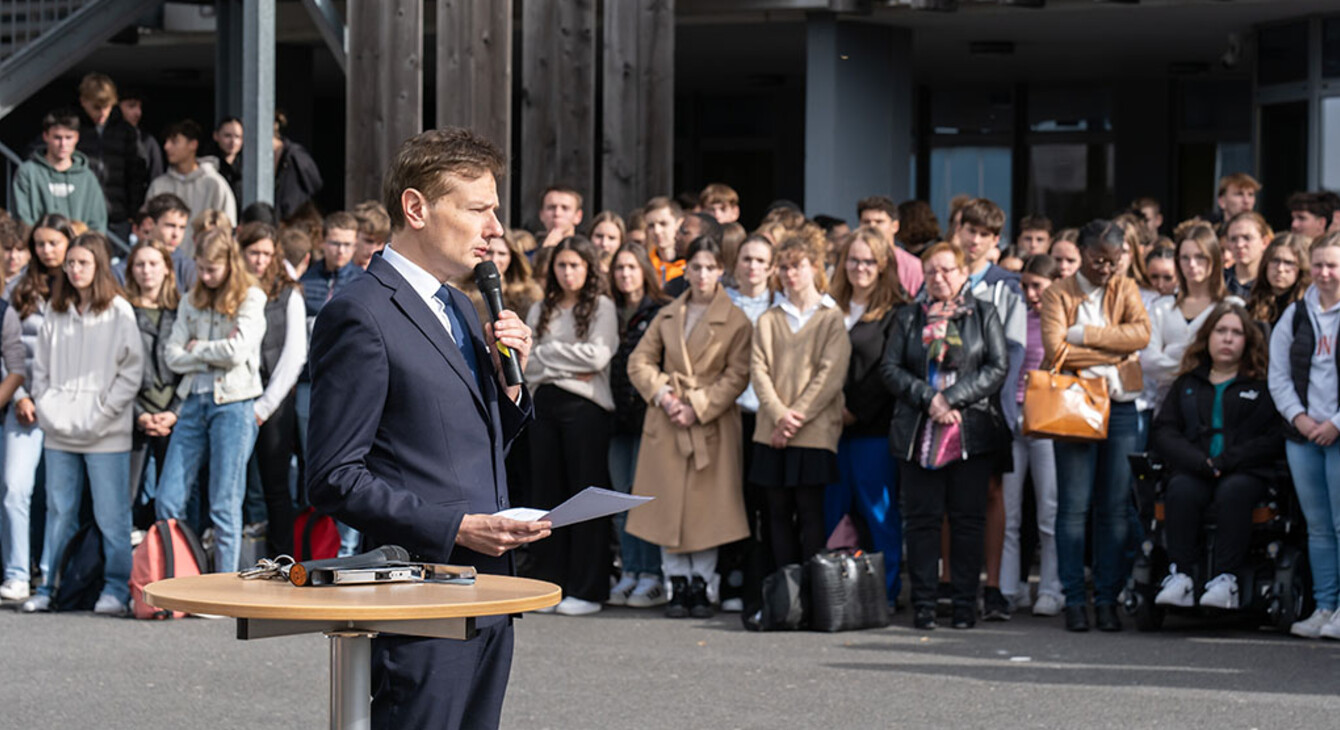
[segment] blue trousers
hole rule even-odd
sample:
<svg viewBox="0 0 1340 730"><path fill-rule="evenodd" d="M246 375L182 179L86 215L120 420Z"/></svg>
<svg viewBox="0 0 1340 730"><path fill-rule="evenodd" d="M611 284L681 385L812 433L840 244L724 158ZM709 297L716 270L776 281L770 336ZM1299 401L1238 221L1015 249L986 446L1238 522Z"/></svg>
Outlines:
<svg viewBox="0 0 1340 730"><path fill-rule="evenodd" d="M1057 471L1058 493L1057 535L1058 567L1067 606L1085 605L1086 601L1084 565L1086 523L1092 506L1094 524L1093 571L1095 605L1114 605L1128 572L1128 537L1131 527L1131 472L1127 455L1138 450L1139 416L1133 403L1112 403L1107 439L1097 443L1054 442Z"/></svg>
<svg viewBox="0 0 1340 730"><path fill-rule="evenodd" d="M842 437L837 452L841 480L826 487L824 507L826 533L831 534L843 516L851 511L859 514L869 528L874 551L883 552L889 603L893 604L900 591L900 571L902 552L902 520L898 505L896 466L889 450L888 438L883 437Z"/></svg>

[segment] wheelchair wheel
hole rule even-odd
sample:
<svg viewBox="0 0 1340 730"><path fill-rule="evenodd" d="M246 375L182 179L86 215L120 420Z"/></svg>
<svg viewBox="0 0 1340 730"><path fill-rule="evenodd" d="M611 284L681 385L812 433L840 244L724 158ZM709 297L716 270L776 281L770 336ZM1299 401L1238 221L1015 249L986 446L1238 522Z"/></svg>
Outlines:
<svg viewBox="0 0 1340 730"><path fill-rule="evenodd" d="M1286 548L1286 553L1279 558L1274 589L1274 597L1270 606L1270 612L1275 628L1287 634L1293 623L1307 618L1311 598L1310 573L1304 554L1295 548Z"/></svg>
<svg viewBox="0 0 1340 730"><path fill-rule="evenodd" d="M1140 595L1135 606L1135 629L1141 631L1157 631L1163 628L1163 617L1167 615L1167 611L1160 605L1154 605L1154 601L1147 596Z"/></svg>

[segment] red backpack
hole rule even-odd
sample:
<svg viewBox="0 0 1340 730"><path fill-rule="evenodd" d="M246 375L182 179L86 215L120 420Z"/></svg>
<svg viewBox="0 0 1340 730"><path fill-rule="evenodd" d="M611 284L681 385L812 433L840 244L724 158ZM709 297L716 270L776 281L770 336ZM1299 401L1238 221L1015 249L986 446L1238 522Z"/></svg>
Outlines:
<svg viewBox="0 0 1340 730"><path fill-rule="evenodd" d="M298 562L334 558L338 556L341 542L340 537L335 521L329 515L319 515L314 508L308 507L299 514L295 520L293 533L294 539L294 559Z"/></svg>
<svg viewBox="0 0 1340 730"><path fill-rule="evenodd" d="M141 543L135 548L130 581L131 602L134 617L140 619L157 619L182 618L186 613L159 609L145 602L143 591L146 586L157 581L171 578L198 575L208 571L209 563L198 536L186 525L174 519L156 521L150 528Z"/></svg>

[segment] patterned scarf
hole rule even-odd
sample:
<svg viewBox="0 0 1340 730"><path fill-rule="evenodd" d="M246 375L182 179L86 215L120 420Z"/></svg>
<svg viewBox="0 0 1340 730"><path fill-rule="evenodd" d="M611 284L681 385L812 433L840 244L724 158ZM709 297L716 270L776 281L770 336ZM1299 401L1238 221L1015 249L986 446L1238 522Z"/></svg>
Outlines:
<svg viewBox="0 0 1340 730"><path fill-rule="evenodd" d="M971 314L972 308L962 294L948 301L926 301L921 303L926 322L922 332L922 341L927 353L927 381L936 392L943 392L956 382L958 371L962 363L963 345L959 320ZM962 441L961 424L938 424L928 417L925 421L919 441L918 462L925 469L937 469L962 458Z"/></svg>

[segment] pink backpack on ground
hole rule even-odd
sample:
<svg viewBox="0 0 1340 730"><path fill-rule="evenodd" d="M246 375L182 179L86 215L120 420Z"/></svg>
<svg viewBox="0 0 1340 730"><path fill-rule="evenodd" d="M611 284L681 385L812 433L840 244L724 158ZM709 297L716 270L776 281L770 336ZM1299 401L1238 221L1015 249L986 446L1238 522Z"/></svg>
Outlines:
<svg viewBox="0 0 1340 730"><path fill-rule="evenodd" d="M205 552L198 537L188 526L173 519L157 521L150 527L141 543L134 550L130 586L132 608L134 617L138 619L164 619L185 617L185 613L159 609L144 602L144 587L154 582L170 578L197 575L207 572L209 567Z"/></svg>

